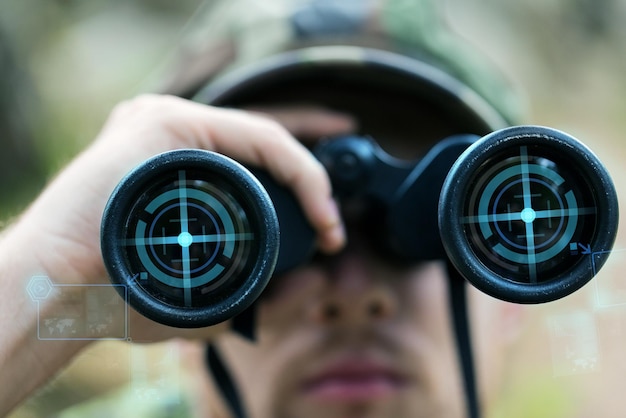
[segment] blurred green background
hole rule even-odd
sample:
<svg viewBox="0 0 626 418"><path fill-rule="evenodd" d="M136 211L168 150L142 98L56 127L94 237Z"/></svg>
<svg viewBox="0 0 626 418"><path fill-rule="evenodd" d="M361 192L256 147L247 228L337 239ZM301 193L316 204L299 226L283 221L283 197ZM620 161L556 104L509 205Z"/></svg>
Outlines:
<svg viewBox="0 0 626 418"><path fill-rule="evenodd" d="M203 2L198 0L187 0L182 2L158 1L84 1L0 0L0 30L2 77L0 87L3 125L14 126L11 131L20 131L3 138L0 177L0 219L10 218L32 199L44 182L90 141L94 138L114 103L151 89L151 79L169 59L180 39L186 32L186 24Z"/></svg>
<svg viewBox="0 0 626 418"><path fill-rule="evenodd" d="M0 0L0 222L7 225L37 194L48 180L95 137L112 107L121 100L153 90L176 50L210 1L194 0L175 1L159 0ZM626 4L623 0L447 0L437 2L453 31L480 50L510 77L527 104L526 123L548 125L571 133L590 146L607 165L614 178L623 208L626 194L626 147L623 137L626 127ZM626 400L621 393L626 369L622 347L626 341L626 257L618 250L595 281L572 297L548 305L529 308L533 314L507 368L507 380L492 418L626 417ZM14 415L18 417L54 416L54 411L128 382L128 362L113 360L129 358L125 344L102 343L88 350L64 373ZM575 346L590 363L581 368L568 368L567 354ZM626 249L626 237L621 228L618 236L617 249ZM620 295L616 303L602 303L605 294Z"/></svg>

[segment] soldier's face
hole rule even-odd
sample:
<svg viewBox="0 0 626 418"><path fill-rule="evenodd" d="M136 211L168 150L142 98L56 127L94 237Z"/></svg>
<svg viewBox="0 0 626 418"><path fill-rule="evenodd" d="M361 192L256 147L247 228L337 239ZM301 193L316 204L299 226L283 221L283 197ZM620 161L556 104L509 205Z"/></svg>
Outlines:
<svg viewBox="0 0 626 418"><path fill-rule="evenodd" d="M319 257L311 264L272 280L270 292L258 303L258 340L252 343L234 335L225 336L216 342L233 374L247 411L251 418L374 418L453 418L465 416L465 406L455 342L451 327L447 274L444 262L433 261L407 266L399 266L377 254L363 238L363 224L351 225L347 218L348 246L341 254L330 257ZM502 313L510 308L472 289L470 293L470 320L474 334L481 383L490 382L499 361L505 327L510 324L510 315ZM376 138L384 148L400 149L403 155L414 150L407 149L408 141L389 141L390 135L382 135Z"/></svg>
<svg viewBox="0 0 626 418"><path fill-rule="evenodd" d="M276 280L271 293L259 306L258 341L248 342L236 336L226 336L217 343L232 371L250 416L254 418L306 418L311 417L450 418L466 416L454 341L450 325L445 266L437 261L406 267L394 267L356 244L338 257L302 268ZM481 377L490 376L502 346L502 313L500 304L472 289L470 293L471 316L475 339L480 339L478 359L488 358L490 363L481 361Z"/></svg>

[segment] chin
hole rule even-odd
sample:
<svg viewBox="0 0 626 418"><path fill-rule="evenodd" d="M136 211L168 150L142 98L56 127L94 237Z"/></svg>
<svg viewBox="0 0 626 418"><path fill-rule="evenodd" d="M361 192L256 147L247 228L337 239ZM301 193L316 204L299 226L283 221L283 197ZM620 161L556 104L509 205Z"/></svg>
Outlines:
<svg viewBox="0 0 626 418"><path fill-rule="evenodd" d="M337 405L314 408L297 408L291 409L282 413L272 415L273 418L317 418L321 417L328 418L448 418L457 417L441 412L433 412L431 408L425 407L416 407L412 408L404 406L389 404L374 404L367 402L355 402L350 404Z"/></svg>
<svg viewBox="0 0 626 418"><path fill-rule="evenodd" d="M424 394L420 394L406 388L395 390L380 388L370 388L362 392L350 390L338 389L335 394L330 390L326 393L307 394L290 404L282 404L281 412L268 415L274 418L317 418L321 417L328 418L452 418L463 416L450 410L445 406L437 405ZM364 394L370 390L369 398Z"/></svg>

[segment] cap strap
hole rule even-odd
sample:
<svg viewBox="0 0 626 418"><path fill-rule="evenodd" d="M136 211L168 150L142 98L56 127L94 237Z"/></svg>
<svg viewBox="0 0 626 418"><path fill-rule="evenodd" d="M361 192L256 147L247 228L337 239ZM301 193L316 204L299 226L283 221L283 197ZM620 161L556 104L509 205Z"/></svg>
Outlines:
<svg viewBox="0 0 626 418"><path fill-rule="evenodd" d="M457 351L462 372L466 399L466 403L468 414L468 418L480 418L480 411L477 390L470 329L468 319L468 312L466 286L466 281L454 267L448 259L447 265L449 280L449 298L451 317L452 323L457 345Z"/></svg>

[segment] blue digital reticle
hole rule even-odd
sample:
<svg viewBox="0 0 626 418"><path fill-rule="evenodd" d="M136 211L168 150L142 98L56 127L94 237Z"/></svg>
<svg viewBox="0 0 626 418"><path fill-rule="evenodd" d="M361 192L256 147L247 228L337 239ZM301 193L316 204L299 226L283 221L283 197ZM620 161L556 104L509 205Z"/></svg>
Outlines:
<svg viewBox="0 0 626 418"><path fill-rule="evenodd" d="M353 225L365 225L366 238L385 256L405 263L448 258L457 271L477 288L497 298L520 303L542 303L561 298L580 288L594 276L610 254L617 233L618 209L616 192L607 170L588 148L568 134L546 127L520 126L499 130L481 138L471 135L456 135L442 140L419 161L407 162L390 158L372 139L352 135L321 142L312 153L327 169L336 196ZM315 245L315 234L293 194L260 169L252 172L226 156L202 150L177 150L154 156L130 172L115 189L104 211L101 237L103 258L113 283L124 285L130 305L146 316L164 324L181 327L207 326L235 317L253 304L274 274L280 275L311 260Z"/></svg>
<svg viewBox="0 0 626 418"><path fill-rule="evenodd" d="M151 198L143 200L133 208L126 227L128 236L123 241L124 246L132 247L137 254L129 253L129 259L141 266L138 284L150 293L157 292L159 298L189 307L202 304L203 297L213 287L218 286L234 274L239 273L254 247L254 235L244 209L233 197L215 186L194 176L188 182L186 170L177 170L177 180L171 178L155 190L145 190Z"/></svg>
<svg viewBox="0 0 626 418"><path fill-rule="evenodd" d="M546 302L566 296L587 283L595 273L593 254L602 254L599 265L603 264L610 252L616 236L618 220L617 196L608 172L591 151L576 139L562 132L549 128L533 126L522 126L504 129L483 137L466 150L454 164L444 183L439 204L439 224L442 241L451 261L461 274L481 290L500 299L524 303Z"/></svg>
<svg viewBox="0 0 626 418"><path fill-rule="evenodd" d="M558 164L546 158L528 155L528 146L520 146L517 155L488 165L483 174L478 175L468 202L466 215L462 220L475 252L481 253L500 267L499 271L516 281L534 283L551 278L551 268L568 261L574 261L569 247L588 246L589 242L578 242L581 237L589 236L588 230L594 226L597 208L592 195L580 193L580 187L587 181L571 173L561 174ZM570 175L567 182L563 175Z"/></svg>
<svg viewBox="0 0 626 418"><path fill-rule="evenodd" d="M102 246L105 263L113 282L128 285L129 303L141 313L165 324L182 327L194 327L215 324L240 313L256 299L265 286L273 270L278 251L278 223L270 199L262 186L244 167L224 156L200 150L178 150L156 156L136 168L117 186L106 207L102 225Z"/></svg>

